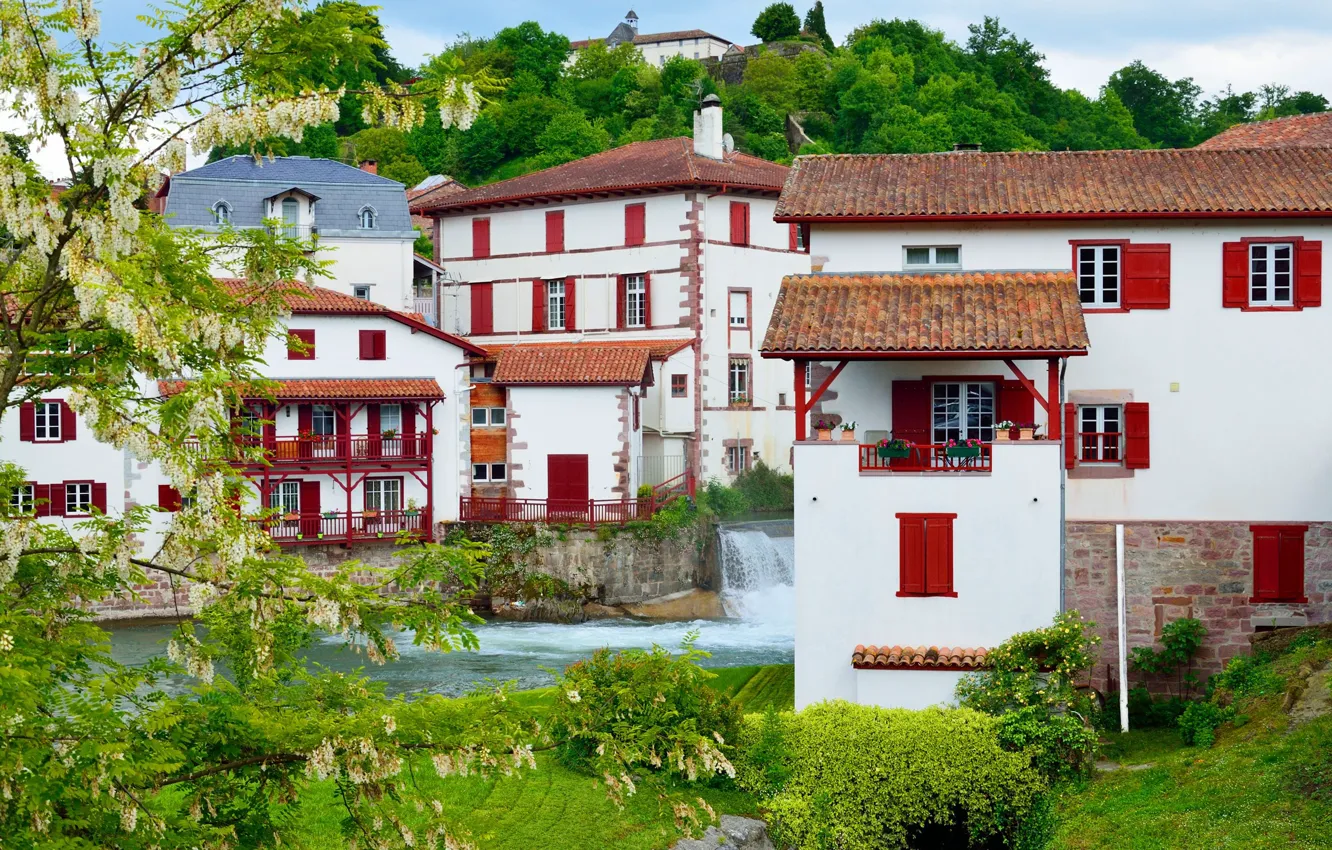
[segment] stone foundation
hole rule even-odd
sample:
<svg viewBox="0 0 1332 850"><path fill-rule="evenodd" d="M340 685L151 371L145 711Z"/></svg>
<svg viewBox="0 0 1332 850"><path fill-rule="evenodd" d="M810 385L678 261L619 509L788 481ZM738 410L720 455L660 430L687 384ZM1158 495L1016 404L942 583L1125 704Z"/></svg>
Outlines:
<svg viewBox="0 0 1332 850"><path fill-rule="evenodd" d="M719 589L719 583L686 534L677 540L654 541L638 540L627 534L620 535L608 542L600 539L591 531L572 531L538 551L534 566L537 570L586 591L586 595L607 606L636 604L695 589Z"/></svg>
<svg viewBox="0 0 1332 850"><path fill-rule="evenodd" d="M1256 630L1305 621L1310 625L1332 621L1332 523L1310 523L1305 540L1305 604L1252 603L1252 535L1249 522L1140 522L1125 524L1125 564L1127 595L1127 646L1156 646L1165 623L1191 616L1201 620L1209 632L1194 664L1200 682L1219 671L1231 657L1249 651L1249 636ZM1067 541L1065 605L1098 624L1096 630L1102 639L1101 657L1093 672L1093 686L1102 689L1117 689L1117 598L1114 524L1070 522L1066 526ZM1174 690L1174 680L1148 683L1152 690L1162 692ZM1142 675L1129 672L1131 686L1143 682Z"/></svg>

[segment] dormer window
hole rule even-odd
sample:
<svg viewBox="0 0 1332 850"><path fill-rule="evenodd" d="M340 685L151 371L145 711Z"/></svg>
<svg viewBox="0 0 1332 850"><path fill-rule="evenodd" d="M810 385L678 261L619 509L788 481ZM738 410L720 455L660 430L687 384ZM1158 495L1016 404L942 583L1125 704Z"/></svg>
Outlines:
<svg viewBox="0 0 1332 850"><path fill-rule="evenodd" d="M292 197L287 197L280 202L284 234L290 238L295 238L298 234L299 212L299 201Z"/></svg>
<svg viewBox="0 0 1332 850"><path fill-rule="evenodd" d="M359 215L359 225L361 229L375 229L377 220L377 214L373 208L366 206L361 209Z"/></svg>
<svg viewBox="0 0 1332 850"><path fill-rule="evenodd" d="M231 222L232 209L228 203L224 201L219 201L213 205L212 210L215 222L219 226L229 225Z"/></svg>

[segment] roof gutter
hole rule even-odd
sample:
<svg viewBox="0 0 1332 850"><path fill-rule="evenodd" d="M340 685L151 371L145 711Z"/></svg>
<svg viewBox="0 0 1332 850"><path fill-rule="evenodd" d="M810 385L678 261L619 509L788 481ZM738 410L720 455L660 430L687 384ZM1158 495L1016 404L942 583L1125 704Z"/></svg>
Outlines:
<svg viewBox="0 0 1332 850"><path fill-rule="evenodd" d="M1263 218L1332 218L1332 209L1325 210L1273 211L1211 211L1177 212L1158 211L1144 212L1113 212L962 214L869 215L775 215L773 220L779 223L874 223L897 222L907 223L930 222L1067 221L1154 219L1172 218L1177 219L1213 218L1234 219Z"/></svg>

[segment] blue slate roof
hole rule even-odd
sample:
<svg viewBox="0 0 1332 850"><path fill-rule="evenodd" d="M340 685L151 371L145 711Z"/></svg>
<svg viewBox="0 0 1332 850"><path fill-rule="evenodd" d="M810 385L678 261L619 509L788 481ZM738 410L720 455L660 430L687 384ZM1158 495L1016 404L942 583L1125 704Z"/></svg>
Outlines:
<svg viewBox="0 0 1332 850"><path fill-rule="evenodd" d="M338 183L403 187L399 183L350 165L333 160L297 156L289 157L264 158L257 162L252 155L236 155L173 176L173 181L184 178L207 180L258 180L291 184L312 183Z"/></svg>

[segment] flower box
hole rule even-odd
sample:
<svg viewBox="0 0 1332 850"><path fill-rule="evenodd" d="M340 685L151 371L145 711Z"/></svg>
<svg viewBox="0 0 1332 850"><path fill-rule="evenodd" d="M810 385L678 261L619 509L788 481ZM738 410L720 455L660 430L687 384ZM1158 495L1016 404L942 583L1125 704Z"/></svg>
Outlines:
<svg viewBox="0 0 1332 850"><path fill-rule="evenodd" d="M892 458L904 459L910 457L912 450L910 447L877 446L878 457L887 459Z"/></svg>
<svg viewBox="0 0 1332 850"><path fill-rule="evenodd" d="M978 458L981 453L981 446L949 446L945 448L945 453L948 458Z"/></svg>

